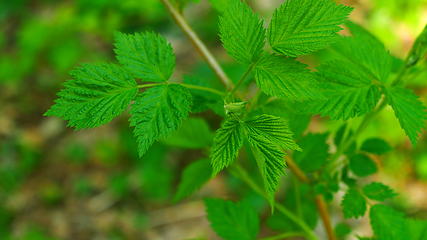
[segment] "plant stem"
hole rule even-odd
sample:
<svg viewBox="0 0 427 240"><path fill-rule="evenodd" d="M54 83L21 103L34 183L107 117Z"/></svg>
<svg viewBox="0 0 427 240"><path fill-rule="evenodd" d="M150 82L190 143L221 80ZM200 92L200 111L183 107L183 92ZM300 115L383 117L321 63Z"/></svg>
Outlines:
<svg viewBox="0 0 427 240"><path fill-rule="evenodd" d="M315 196L315 200L316 206L320 215L325 229L329 240L336 240L336 238L334 230L333 230L330 218L329 213L327 209L327 206L322 195L318 194Z"/></svg>
<svg viewBox="0 0 427 240"><path fill-rule="evenodd" d="M233 95L244 82L249 75L252 71L256 64L257 63L252 63L252 65L251 63L246 71L239 80L233 88L229 93L229 95Z"/></svg>
<svg viewBox="0 0 427 240"><path fill-rule="evenodd" d="M315 197L316 206L318 211L320 215L329 240L336 240L336 237L331 224L329 213L327 209L326 203L325 203L322 195L318 194ZM300 181L309 184L312 182L310 180L289 155L288 155L284 158L286 158L286 162L289 168L295 175Z"/></svg>
<svg viewBox="0 0 427 240"><path fill-rule="evenodd" d="M177 24L190 40L196 49L207 62L210 67L225 86L228 90L233 89L233 85L234 85L227 75L221 67L215 58L193 30L189 25L184 18L175 8L169 0L161 0L164 5Z"/></svg>
<svg viewBox="0 0 427 240"><path fill-rule="evenodd" d="M262 238L259 240L280 240L290 237L306 236L304 235L306 234L299 232L286 232L288 233L283 233L278 235Z"/></svg>
<svg viewBox="0 0 427 240"><path fill-rule="evenodd" d="M210 92L220 96L225 96L225 93L215 89L207 87L200 86L188 84L183 83L179 83L179 85L189 88L199 90Z"/></svg>
<svg viewBox="0 0 427 240"><path fill-rule="evenodd" d="M148 84L145 84L137 85L137 88L141 89L142 88L154 87L155 86L163 85L166 83L152 83Z"/></svg>
<svg viewBox="0 0 427 240"><path fill-rule="evenodd" d="M306 237L311 240L316 240L317 238L314 233L312 229L301 219L290 211L284 206L276 202L274 206L277 210L286 216L292 221L301 227L301 228L305 233ZM257 185L243 168L238 165L235 165L234 168L235 171L231 171L232 174L243 181L251 188L257 193L263 197L268 200L269 196L264 192L262 188Z"/></svg>

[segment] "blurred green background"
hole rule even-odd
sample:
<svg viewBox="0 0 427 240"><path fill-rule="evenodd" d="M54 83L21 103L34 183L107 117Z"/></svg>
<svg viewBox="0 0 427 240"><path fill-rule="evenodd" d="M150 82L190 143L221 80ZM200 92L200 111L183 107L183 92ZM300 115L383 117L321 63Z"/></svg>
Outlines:
<svg viewBox="0 0 427 240"><path fill-rule="evenodd" d="M0 2L0 240L22 240L68 239L76 240L97 239L216 239L204 217L203 204L198 200L205 196L235 196L241 187L226 177L215 178L193 198L176 204L172 202L181 171L190 162L201 157L201 153L168 146L168 142L156 144L142 160L137 158L136 145L125 114L111 123L96 129L77 131L67 128L62 120L42 116L52 103L63 82L69 78L68 72L81 63L113 61L113 36L116 31L132 33L149 30L160 32L173 44L177 57L177 79L190 72L196 77L213 80L214 76L169 17L159 0L5 0ZM374 177L390 185L401 194L398 201L402 208L414 209L414 214L427 215L422 209L427 210L427 139L424 135L416 148L412 147L394 117L391 109L386 109L365 133L363 137L380 136L388 140L396 150L379 159L381 171ZM346 0L342 3L356 7L350 19L363 25L379 38L396 57L403 58L427 22L427 0ZM225 66L230 76L239 76L243 69L234 64L221 47L217 33L218 14L206 0L190 4L184 11L186 18ZM408 77L408 84L427 104L427 64L425 60ZM255 10L267 18L282 1L274 0L249 0ZM338 128L341 122L314 117L310 126L310 131L319 132ZM213 130L218 126L219 117L208 111L202 115L208 118ZM317 57L313 56L302 60L315 67ZM362 232L370 227L366 224L355 225ZM249 198L256 202L261 200L250 194Z"/></svg>

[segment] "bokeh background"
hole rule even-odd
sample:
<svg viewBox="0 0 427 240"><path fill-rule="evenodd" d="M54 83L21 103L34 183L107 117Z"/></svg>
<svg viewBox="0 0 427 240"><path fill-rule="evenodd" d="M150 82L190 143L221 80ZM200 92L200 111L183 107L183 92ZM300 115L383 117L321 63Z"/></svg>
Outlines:
<svg viewBox="0 0 427 240"><path fill-rule="evenodd" d="M244 195L262 207L265 203L258 197L247 191L234 179L223 175L213 179L195 196L178 204L172 201L182 169L189 163L199 158L201 153L177 148L166 142L155 144L146 156L138 160L135 142L125 114L105 126L89 130L75 131L66 127L66 123L60 119L42 117L53 101L56 93L69 77L68 71L82 63L114 61L113 46L114 31L130 33L151 30L162 33L173 44L177 57L177 73L173 76L178 80L190 72L196 77L208 79L215 78L181 32L174 24L159 0L2 0L0 4L0 240L94 240L148 239L152 240L199 239L218 239L209 227L201 200L204 196L219 196L234 199ZM412 147L394 117L391 109L386 109L370 126L363 137L382 136L396 149L377 160L381 171L372 178L388 184L400 193L394 204L415 216L427 216L427 139L424 135L416 147ZM344 3L356 7L350 18L367 28L383 42L393 55L403 58L427 22L427 0L345 0ZM192 4L184 11L185 17L226 67L230 77L238 77L244 69L234 64L221 47L217 33L218 12L205 0ZM427 103L427 64L425 59L407 80L410 87ZM276 0L251 0L253 8L268 19L272 12L282 1ZM315 117L310 125L310 131L321 132L338 128L341 122ZM369 233L368 218L350 224L360 233ZM211 112L202 114L209 119L211 130L218 126L220 118ZM334 222L341 217L338 200L334 202ZM302 60L316 66L316 57L311 57Z"/></svg>

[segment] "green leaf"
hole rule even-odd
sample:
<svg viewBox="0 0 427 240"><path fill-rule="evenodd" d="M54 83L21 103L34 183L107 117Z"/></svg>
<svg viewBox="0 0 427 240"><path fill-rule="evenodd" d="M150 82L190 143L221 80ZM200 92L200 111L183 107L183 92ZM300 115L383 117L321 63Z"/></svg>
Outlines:
<svg viewBox="0 0 427 240"><path fill-rule="evenodd" d="M419 61L421 59L427 54L427 24L419 35L416 40L408 56L406 64L408 66L412 66L416 65Z"/></svg>
<svg viewBox="0 0 427 240"><path fill-rule="evenodd" d="M305 64L303 64L293 59L275 55L264 55L259 61L255 69L255 77L257 84L263 92L268 95L286 98L290 100L297 101L316 99L322 98L322 96L319 92L319 87L315 78L314 74L307 69Z"/></svg>
<svg viewBox="0 0 427 240"><path fill-rule="evenodd" d="M343 5L338 5L330 0L287 0L276 10L272 18L269 28L269 33L268 35L270 44L274 51L278 52L285 55L294 57L307 54L324 48L336 39L336 33L342 29L338 25L343 24L349 14L353 9Z"/></svg>
<svg viewBox="0 0 427 240"><path fill-rule="evenodd" d="M384 140L380 138L368 138L370 139L366 139L363 143L360 150L370 153L380 155L390 151L392 149L388 143Z"/></svg>
<svg viewBox="0 0 427 240"><path fill-rule="evenodd" d="M385 48L383 44L370 33L355 23L347 22L345 26L348 26L352 34L352 37L342 37L332 48L333 53L336 57L345 62L343 66L347 66L348 69L352 69L359 72L363 72L367 77L368 75L370 81L386 83L389 78L393 65L393 58Z"/></svg>
<svg viewBox="0 0 427 240"><path fill-rule="evenodd" d="M284 155L284 150L299 150L298 145L293 141L292 136L293 135L288 128L287 124L278 117L263 114L245 122L245 128L248 140L253 152L264 181L264 185L267 192L272 196L276 191L280 178L284 174L285 164Z"/></svg>
<svg viewBox="0 0 427 240"><path fill-rule="evenodd" d="M161 138L164 138L177 129L183 120L187 117L191 107L192 102L191 95L186 88L176 84L168 84L151 88L138 95L131 109L130 125L135 127L134 134L137 139L139 156L142 156L153 142Z"/></svg>
<svg viewBox="0 0 427 240"><path fill-rule="evenodd" d="M349 167L351 171L355 174L360 177L365 177L373 174L377 171L377 167L375 162L370 158L366 155L362 154L356 154L358 155L351 156L349 160L350 160Z"/></svg>
<svg viewBox="0 0 427 240"><path fill-rule="evenodd" d="M253 135L261 136L270 140L282 150L301 150L301 148L297 145L293 139L293 134L290 130L286 121L279 117L274 116L265 114L263 114L247 120L245 122L246 129Z"/></svg>
<svg viewBox="0 0 427 240"><path fill-rule="evenodd" d="M370 215L371 225L378 240L395 240L410 239L408 229L406 225L406 220L404 214L394 210L391 208L384 205L374 205L370 211Z"/></svg>
<svg viewBox="0 0 427 240"><path fill-rule="evenodd" d="M65 82L64 87L58 94L58 98L55 103L45 114L45 116L56 116L68 121L68 125L77 129L97 127L110 121L121 113L126 109L137 93L136 83L132 77L127 74L121 67L113 64L86 64L70 72L74 79Z"/></svg>
<svg viewBox="0 0 427 240"><path fill-rule="evenodd" d="M349 188L343 198L341 205L343 209L344 217L347 218L357 218L362 217L365 213L367 208L366 203L366 201L362 194L356 189L352 188Z"/></svg>
<svg viewBox="0 0 427 240"><path fill-rule="evenodd" d="M149 32L130 34L117 33L115 36L115 51L117 60L130 72L137 78L139 78L147 82L163 82L168 80L174 71L175 65L175 56L172 47L165 38L155 33Z"/></svg>
<svg viewBox="0 0 427 240"><path fill-rule="evenodd" d="M238 203L219 199L205 199L205 202L208 220L210 221L212 227L219 236L226 240L255 240L259 232L259 220L256 212L254 208L242 202Z"/></svg>
<svg viewBox="0 0 427 240"><path fill-rule="evenodd" d="M370 217L371 225L377 240L401 240L405 239L416 240L424 240L427 232L427 221L416 220L405 217L403 213L397 211L387 206L378 204L372 207L370 211Z"/></svg>
<svg viewBox="0 0 427 240"><path fill-rule="evenodd" d="M340 223L335 226L334 231L336 235L339 239L345 239L346 236L350 234L352 230L350 226L348 224L344 223Z"/></svg>
<svg viewBox="0 0 427 240"><path fill-rule="evenodd" d="M193 149L203 148L210 147L213 141L214 136L205 120L201 118L190 118L185 121L182 124L178 129L178 130L172 133L162 141L170 146Z"/></svg>
<svg viewBox="0 0 427 240"><path fill-rule="evenodd" d="M210 163L208 159L202 159L192 163L185 168L182 174L178 189L174 197L174 201L179 201L189 196L195 192L203 186L210 178L212 174L212 169Z"/></svg>
<svg viewBox="0 0 427 240"><path fill-rule="evenodd" d="M389 198L391 198L397 195L391 188L386 185L383 184L378 182L373 182L363 187L363 193L370 199L378 201L384 201Z"/></svg>
<svg viewBox="0 0 427 240"><path fill-rule="evenodd" d="M386 95L389 103L393 109L396 116L399 121L400 125L404 130L408 136L413 145L417 144L417 139L426 125L425 124L426 118L427 120L426 108L416 95L410 90L399 87L386 88Z"/></svg>
<svg viewBox="0 0 427 240"><path fill-rule="evenodd" d="M211 163L213 170L213 174L215 175L223 169L227 167L235 160L238 155L239 150L242 146L243 142L243 136L242 127L240 121L235 119L227 119L222 125L220 129L216 133L210 155Z"/></svg>
<svg viewBox="0 0 427 240"><path fill-rule="evenodd" d="M303 103L306 110L305 111L313 113L319 113L323 116L330 116L330 118L335 120L340 119L345 120L365 114L372 110L376 105L381 96L380 88L362 71L358 70L357 68L353 68L344 61L336 60L323 64L318 67L318 77L319 85L322 86L322 92L325 97L324 100Z"/></svg>
<svg viewBox="0 0 427 240"><path fill-rule="evenodd" d="M290 130L295 134L296 139L300 137L304 132L308 126L311 120L311 116L306 114L301 114L295 107L295 103L287 101L283 99L276 99L274 100L262 105L261 110L263 113L267 114L281 117L287 120L289 125Z"/></svg>
<svg viewBox="0 0 427 240"><path fill-rule="evenodd" d="M219 23L220 36L224 47L231 56L239 62L243 64L249 64L255 62L261 54L265 43L265 30L263 26L263 20L260 19L258 15L254 13L248 5L239 0L231 0L226 10L220 18Z"/></svg>
<svg viewBox="0 0 427 240"><path fill-rule="evenodd" d="M299 144L303 150L300 152L294 152L293 156L298 165L303 171L308 172L312 172L320 169L326 162L328 155L329 146L326 144L326 140L329 134L312 134L310 133L302 138Z"/></svg>

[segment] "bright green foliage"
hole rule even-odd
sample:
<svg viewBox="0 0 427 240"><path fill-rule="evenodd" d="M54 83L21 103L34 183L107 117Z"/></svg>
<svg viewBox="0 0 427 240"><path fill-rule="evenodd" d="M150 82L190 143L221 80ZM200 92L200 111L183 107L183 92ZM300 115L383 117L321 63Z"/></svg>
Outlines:
<svg viewBox="0 0 427 240"><path fill-rule="evenodd" d="M329 116L333 119L343 119L345 120L365 114L373 109L380 98L381 95L379 87L373 84L366 73L355 68L351 68L345 61L338 60L334 60L318 67L318 80L326 99L313 102L308 102L306 107L309 112L319 113L323 116Z"/></svg>
<svg viewBox="0 0 427 240"><path fill-rule="evenodd" d="M178 129L178 130L174 132L162 141L169 145L184 148L194 149L201 148L206 148L211 146L214 136L205 120L201 118L190 118L185 121L182 124Z"/></svg>
<svg viewBox="0 0 427 240"><path fill-rule="evenodd" d="M427 221L417 220L406 217L403 213L397 211L387 206L378 204L372 207L370 212L371 224L374 233L377 240L420 240L425 238L427 231Z"/></svg>
<svg viewBox="0 0 427 240"><path fill-rule="evenodd" d="M362 217L365 213L367 208L366 203L366 201L362 194L356 189L352 188L349 188L343 198L341 205L343 209L344 217L347 218L357 218Z"/></svg>
<svg viewBox="0 0 427 240"><path fill-rule="evenodd" d="M389 198L396 196L396 193L389 187L388 186L378 182L373 182L363 187L363 193L370 199L378 201L383 201Z"/></svg>
<svg viewBox="0 0 427 240"><path fill-rule="evenodd" d="M248 131L248 134L257 135L264 138L268 139L273 142L273 144L278 146L279 149L286 150L301 150L298 145L294 142L293 138L293 133L289 130L287 122L280 118L272 115L263 114L253 118L245 121L245 126Z"/></svg>
<svg viewBox="0 0 427 240"><path fill-rule="evenodd" d="M372 35L361 27L348 21L346 25L351 29L352 37L343 37L334 45L332 49L339 59L345 61L345 65L341 64L340 66L345 66L349 69L360 72L364 72L365 75L369 76L368 80L371 81L386 83L391 72L393 59L382 43Z"/></svg>
<svg viewBox="0 0 427 240"><path fill-rule="evenodd" d="M245 129L248 141L252 149L262 176L264 181L265 188L269 194L273 195L277 188L280 178L284 174L285 164L284 155L284 150L299 150L298 145L292 140L292 132L290 132L286 123L278 117L267 115L264 114L250 120L245 121Z"/></svg>
<svg viewBox="0 0 427 240"><path fill-rule="evenodd" d="M209 1L214 9L218 11L218 12L222 12L226 10L228 6L228 4L231 2L228 0L209 0Z"/></svg>
<svg viewBox="0 0 427 240"><path fill-rule="evenodd" d="M330 0L287 0L275 12L272 18L269 28L269 41L271 46L275 51L285 55L294 57L310 53L324 48L336 39L336 33L342 29L338 25L343 24L352 9L352 8L342 5L338 5Z"/></svg>
<svg viewBox="0 0 427 240"><path fill-rule="evenodd" d="M55 103L45 114L45 116L56 116L68 121L68 126L74 127L75 129L90 128L96 127L111 121L115 117L122 113L128 106L137 93L136 82L119 66L112 64L87 64L70 72L74 79L67 81L64 85L65 88L58 93L58 98Z"/></svg>
<svg viewBox="0 0 427 240"><path fill-rule="evenodd" d="M344 223L340 223L335 226L334 231L336 235L339 239L345 239L346 236L351 233L352 229L351 228L348 224Z"/></svg>
<svg viewBox="0 0 427 240"><path fill-rule="evenodd" d="M351 171L355 174L360 177L365 177L373 174L377 171L377 167L375 162L370 158L366 155L362 154L356 154L358 155L351 156L349 160L350 160L349 167Z"/></svg>
<svg viewBox="0 0 427 240"><path fill-rule="evenodd" d="M409 54L407 60L407 66L412 66L416 65L419 61L421 59L427 54L427 25L426 25L423 30L417 38L410 53Z"/></svg>
<svg viewBox="0 0 427 240"><path fill-rule="evenodd" d="M255 77L257 84L263 92L268 95L286 98L290 100L297 101L309 100L322 98L322 96L319 92L319 88L316 81L314 81L315 76L307 69L305 65L293 59L275 55L269 55L265 54L259 61L255 69Z"/></svg>
<svg viewBox="0 0 427 240"><path fill-rule="evenodd" d="M366 152L375 154L380 155L388 152L393 149L391 147L385 140L384 140L380 138L369 138L364 141L360 149L361 150Z"/></svg>
<svg viewBox="0 0 427 240"><path fill-rule="evenodd" d="M396 116L398 119L402 128L403 128L414 146L417 142L418 136L426 126L425 124L426 118L427 120L426 108L414 93L407 89L399 87L394 87L386 89L386 95L389 103L392 107Z"/></svg>
<svg viewBox="0 0 427 240"><path fill-rule="evenodd" d="M297 186L293 186L286 190L286 194L283 201L283 205L292 212L301 217L311 229L315 229L319 221L318 222L319 217L318 214L311 189L309 185L305 184L298 184ZM267 219L267 223L270 228L279 232L295 232L302 231L301 227L294 223L289 217L278 211L275 211L273 215Z"/></svg>
<svg viewBox="0 0 427 240"><path fill-rule="evenodd" d="M295 108L295 104L284 99L276 99L264 105L263 105L261 109L263 113L272 115L280 117L287 120L290 129L294 134L294 138L299 138L307 128L312 117L308 114L300 113L298 108Z"/></svg>
<svg viewBox="0 0 427 240"><path fill-rule="evenodd" d="M134 134L137 139L139 156L142 156L153 142L159 139L167 136L178 128L182 121L187 117L191 107L192 101L191 96L187 89L176 84L170 84L153 87L145 91L140 95L138 95L131 109L130 125L135 127Z"/></svg>
<svg viewBox="0 0 427 240"><path fill-rule="evenodd" d="M371 225L376 236L378 240L389 240L418 239L416 238L411 238L409 230L407 223L408 223L403 214L391 208L384 205L376 205L371 208L370 215Z"/></svg>
<svg viewBox="0 0 427 240"><path fill-rule="evenodd" d="M254 13L248 5L238 0L230 0L227 9L220 18L219 23L220 35L224 47L231 56L239 62L245 64L249 64L256 61L261 54L265 43L265 30L263 26L263 20L260 19L258 15Z"/></svg>
<svg viewBox="0 0 427 240"><path fill-rule="evenodd" d="M214 175L221 171L224 168L230 165L236 158L238 154L239 150L242 146L243 142L243 133L241 123L239 120L233 119L227 119L222 125L222 126L216 133L211 151L210 157Z"/></svg>
<svg viewBox="0 0 427 240"><path fill-rule="evenodd" d="M191 195L206 183L210 178L212 174L212 169L210 163L208 159L202 159L192 163L185 168L182 174L179 186L174 198L175 201L179 201Z"/></svg>
<svg viewBox="0 0 427 240"><path fill-rule="evenodd" d="M302 138L299 144L303 150L300 152L294 152L293 156L298 165L302 170L306 172L310 172L318 170L325 164L328 156L328 151L329 147L326 141L328 134L308 134Z"/></svg>
<svg viewBox="0 0 427 240"><path fill-rule="evenodd" d="M172 74L175 66L175 56L171 45L167 42L165 38L155 33L149 32L130 34L117 33L115 37L115 51L117 59L125 68L137 78L139 78L147 82L163 82L168 80Z"/></svg>
<svg viewBox="0 0 427 240"><path fill-rule="evenodd" d="M206 199L205 202L208 220L210 221L212 227L219 236L226 240L255 240L259 231L259 222L257 214L254 208L242 202L236 203L229 201L218 199Z"/></svg>

